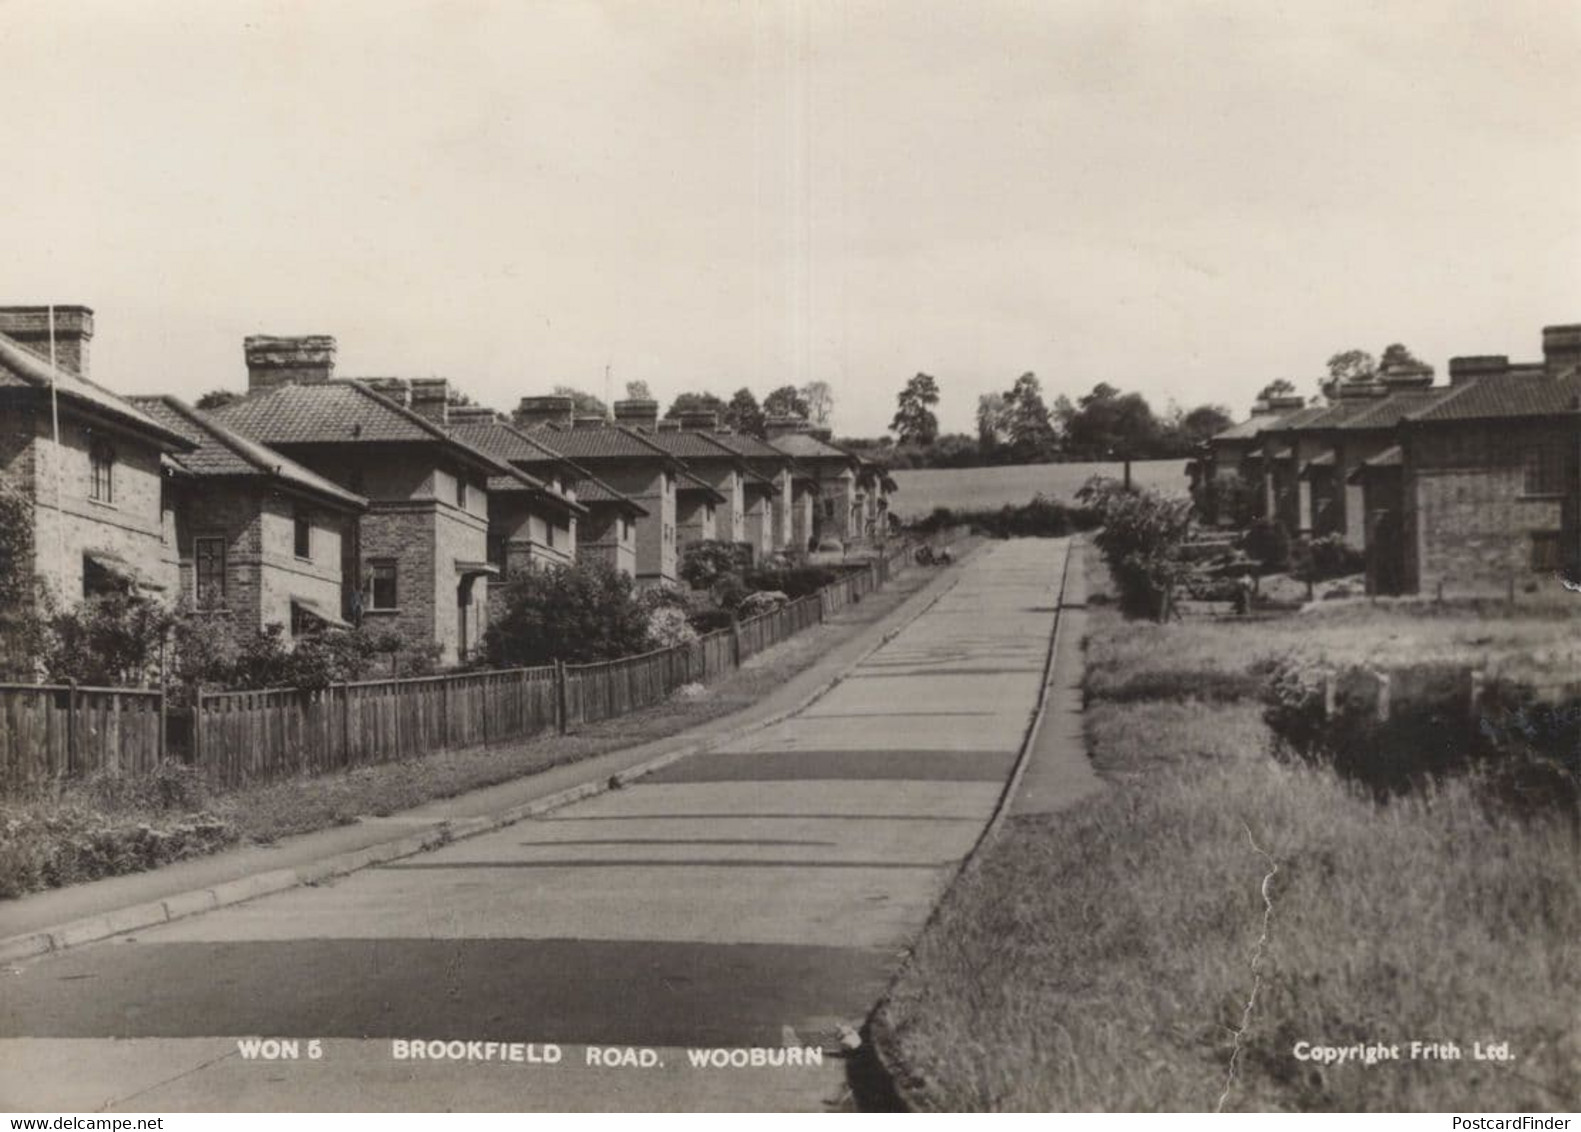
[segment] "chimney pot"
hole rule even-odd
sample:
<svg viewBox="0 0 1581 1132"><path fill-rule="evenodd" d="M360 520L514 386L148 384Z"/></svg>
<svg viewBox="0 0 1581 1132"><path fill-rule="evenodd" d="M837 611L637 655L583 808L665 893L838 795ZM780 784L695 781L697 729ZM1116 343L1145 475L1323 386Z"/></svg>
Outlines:
<svg viewBox="0 0 1581 1132"><path fill-rule="evenodd" d="M1454 357L1449 360L1448 367L1451 387L1460 385L1475 378L1505 375L1510 370L1510 362L1507 355L1483 355Z"/></svg>
<svg viewBox="0 0 1581 1132"><path fill-rule="evenodd" d="M442 426L449 422L449 406L450 392L448 378L412 378L410 382L410 406L413 411L433 422Z"/></svg>
<svg viewBox="0 0 1581 1132"><path fill-rule="evenodd" d="M613 403L614 417L618 423L652 431L658 420L659 406L657 400L647 399L626 399Z"/></svg>
<svg viewBox="0 0 1581 1132"><path fill-rule="evenodd" d="M787 434L805 432L809 430L810 426L808 421L802 417L791 415L768 417L765 423L765 429L770 439Z"/></svg>
<svg viewBox="0 0 1581 1132"><path fill-rule="evenodd" d="M253 335L244 339L244 353L249 373L249 393L288 384L320 384L333 378L337 349L336 338L328 335L315 335L288 337Z"/></svg>
<svg viewBox="0 0 1581 1132"><path fill-rule="evenodd" d="M487 406L473 405L451 405L448 410L449 419L451 423L483 421L490 421L496 419L498 415L495 410Z"/></svg>
<svg viewBox="0 0 1581 1132"><path fill-rule="evenodd" d="M94 332L93 312L89 307L78 305L56 305L54 309L54 347L56 364L61 370L83 377L88 377L89 361L89 344ZM50 306L0 306L0 334L22 345L47 361L50 355Z"/></svg>
<svg viewBox="0 0 1581 1132"><path fill-rule="evenodd" d="M553 424L568 427L574 424L574 400L570 396L558 395L522 397L512 419L519 425L528 428L541 425Z"/></svg>
<svg viewBox="0 0 1581 1132"><path fill-rule="evenodd" d="M1581 324L1569 324L1544 327L1542 332L1545 368L1551 373L1557 373L1570 366L1581 362Z"/></svg>

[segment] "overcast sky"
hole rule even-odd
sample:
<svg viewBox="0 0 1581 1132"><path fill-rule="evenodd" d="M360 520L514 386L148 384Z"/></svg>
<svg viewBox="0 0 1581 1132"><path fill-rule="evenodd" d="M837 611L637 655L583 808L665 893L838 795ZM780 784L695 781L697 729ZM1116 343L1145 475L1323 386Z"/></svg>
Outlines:
<svg viewBox="0 0 1581 1132"><path fill-rule="evenodd" d="M448 375L477 400L504 408L562 381L602 394L607 363L616 383L645 379L659 396L828 380L842 434L875 435L887 426L900 385L920 369L940 379L944 429L970 431L977 397L1033 369L1050 399L1106 381L1166 403L1225 402L1241 413L1264 381L1288 376L1309 393L1331 352L1403 341L1440 370L1455 353L1539 354L1542 324L1581 320L1581 9L1573 0L1405 3L987 2L544 3L443 1L6 3L0 6L6 247L0 303L85 302L97 311L93 375L116 390L183 394L245 383L240 340L249 333L337 335L342 374Z"/></svg>

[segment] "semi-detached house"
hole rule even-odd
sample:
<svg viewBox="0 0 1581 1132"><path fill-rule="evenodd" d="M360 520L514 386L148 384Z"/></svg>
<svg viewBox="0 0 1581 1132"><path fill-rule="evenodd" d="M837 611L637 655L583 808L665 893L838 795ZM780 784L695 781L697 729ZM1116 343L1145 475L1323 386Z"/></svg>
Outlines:
<svg viewBox="0 0 1581 1132"><path fill-rule="evenodd" d="M280 451L343 488L368 500L368 508L343 552L343 572L348 582L343 612L350 622L399 630L415 640L436 642L442 663L458 663L476 648L486 624L488 579L500 572L488 559L488 479L511 471L510 467L460 441L398 399L381 394L362 382L333 379L335 339L316 335L309 338L248 338L249 395L212 414L223 424Z"/></svg>
<svg viewBox="0 0 1581 1132"><path fill-rule="evenodd" d="M327 625L343 626L343 553L367 501L281 454L258 443L174 397L129 397L141 411L192 443L191 449L171 457L167 490L174 503L174 542L179 562L181 599L200 609L227 612L239 625L254 629L280 623L294 637Z"/></svg>
<svg viewBox="0 0 1581 1132"><path fill-rule="evenodd" d="M33 505L33 522L26 554L32 571L60 604L68 605L99 592L139 590L170 600L175 595L178 574L173 501L166 489L166 471L172 457L194 449L188 438L88 378L89 345L93 332L93 311L82 306L0 308L0 471Z"/></svg>

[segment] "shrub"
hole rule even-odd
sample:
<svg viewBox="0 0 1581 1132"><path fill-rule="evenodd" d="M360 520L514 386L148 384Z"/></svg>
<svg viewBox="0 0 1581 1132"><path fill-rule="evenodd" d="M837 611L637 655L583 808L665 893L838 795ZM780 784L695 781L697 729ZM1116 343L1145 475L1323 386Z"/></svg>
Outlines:
<svg viewBox="0 0 1581 1132"><path fill-rule="evenodd" d="M1176 590L1191 572L1181 552L1191 521L1190 499L1165 497L1149 490L1117 491L1101 486L1088 495L1104 524L1093 537L1118 588L1121 607L1127 614L1162 620L1171 614Z"/></svg>
<svg viewBox="0 0 1581 1132"><path fill-rule="evenodd" d="M1090 530L1096 525L1096 514L1087 506L1075 506L1039 494L1023 505L1005 505L996 510L936 508L930 515L912 524L910 530L923 537L960 526L968 526L976 533L998 538L1031 537L1063 537L1077 531Z"/></svg>
<svg viewBox="0 0 1581 1132"><path fill-rule="evenodd" d="M1365 557L1363 553L1350 546L1341 535L1336 533L1314 538L1302 538L1290 550L1292 572L1299 580L1317 582L1357 574L1365 570Z"/></svg>
<svg viewBox="0 0 1581 1132"><path fill-rule="evenodd" d="M837 580L840 572L830 568L814 566L802 566L784 570L755 570L747 572L743 579L749 591L775 591L783 593L794 599L810 595Z"/></svg>
<svg viewBox="0 0 1581 1132"><path fill-rule="evenodd" d="M747 596L736 609L736 615L743 619L755 617L789 603L790 598L785 592L772 590L760 590Z"/></svg>
<svg viewBox="0 0 1581 1132"><path fill-rule="evenodd" d="M1291 555L1291 542L1289 532L1280 522L1262 519L1251 524L1243 540L1242 548L1246 555L1257 561L1265 572L1280 572L1289 568Z"/></svg>
<svg viewBox="0 0 1581 1132"><path fill-rule="evenodd" d="M678 572L683 580L695 590L708 590L722 577L738 573L751 566L751 545L720 540L703 540L688 544L684 550Z"/></svg>
<svg viewBox="0 0 1581 1132"><path fill-rule="evenodd" d="M659 606L647 615L647 648L667 648L689 643L697 639L698 629L684 610L675 606ZM728 624L729 615L725 615Z"/></svg>
<svg viewBox="0 0 1581 1132"><path fill-rule="evenodd" d="M236 840L236 832L228 822L209 814L185 814L167 821L137 821L111 817L91 807L78 804L0 806L0 897L17 897L33 891L155 868L176 860L210 853Z"/></svg>
<svg viewBox="0 0 1581 1132"><path fill-rule="evenodd" d="M176 620L171 610L160 602L139 595L114 593L94 596L51 617L44 666L51 682L74 680L83 684L106 686L139 685L156 681L164 639Z"/></svg>
<svg viewBox="0 0 1581 1132"><path fill-rule="evenodd" d="M506 584L502 614L490 624L482 645L489 663L501 667L542 665L557 660L580 663L612 659L647 650L649 614L637 600L630 577L603 562L594 562L518 573Z"/></svg>
<svg viewBox="0 0 1581 1132"><path fill-rule="evenodd" d="M696 611L689 617L689 623L696 634L705 634L730 628L736 619L729 610L717 608Z"/></svg>

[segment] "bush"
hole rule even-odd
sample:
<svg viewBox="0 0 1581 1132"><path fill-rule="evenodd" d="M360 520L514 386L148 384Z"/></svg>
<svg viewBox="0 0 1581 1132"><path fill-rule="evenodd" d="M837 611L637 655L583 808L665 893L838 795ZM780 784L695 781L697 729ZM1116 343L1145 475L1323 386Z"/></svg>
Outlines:
<svg viewBox="0 0 1581 1132"><path fill-rule="evenodd" d="M785 592L772 590L760 590L747 596L736 609L736 615L743 619L755 617L778 608L788 603L790 599Z"/></svg>
<svg viewBox="0 0 1581 1132"><path fill-rule="evenodd" d="M678 573L695 590L709 590L722 577L736 574L750 567L752 550L750 544L716 540L703 540L688 544L684 550Z"/></svg>
<svg viewBox="0 0 1581 1132"><path fill-rule="evenodd" d="M647 615L647 647L653 649L673 647L695 641L698 635L698 630L685 611L675 606L659 606Z"/></svg>
<svg viewBox="0 0 1581 1132"><path fill-rule="evenodd" d="M649 646L649 612L637 600L630 577L605 563L596 562L517 573L505 586L503 613L489 625L482 648L489 662L497 667L536 666L557 660L582 663L613 659L646 651Z"/></svg>
<svg viewBox="0 0 1581 1132"><path fill-rule="evenodd" d="M165 638L176 620L171 610L160 602L138 595L114 593L95 596L51 617L44 662L49 681L62 683L72 679L83 684L103 686L131 686L158 682L158 667Z"/></svg>
<svg viewBox="0 0 1581 1132"><path fill-rule="evenodd" d="M735 617L729 610L716 608L697 611L690 616L689 623L696 634L706 634L729 628L735 623Z"/></svg>
<svg viewBox="0 0 1581 1132"><path fill-rule="evenodd" d="M743 580L750 591L774 591L783 593L793 599L811 595L841 577L838 571L827 567L804 566L783 570L753 570L746 573Z"/></svg>
<svg viewBox="0 0 1581 1132"><path fill-rule="evenodd" d="M919 536L925 537L960 526L968 526L976 533L997 538L1036 537L1063 537L1078 531L1092 530L1097 524L1097 516L1088 506L1074 506L1043 496L1040 492L1031 502L1017 506L1007 504L996 510L936 508L930 515L912 524L910 529Z"/></svg>
<svg viewBox="0 0 1581 1132"><path fill-rule="evenodd" d="M1342 536L1336 533L1314 538L1301 538L1289 552L1293 575L1303 581L1319 582L1360 573L1365 570L1365 555L1349 545Z"/></svg>
<svg viewBox="0 0 1581 1132"><path fill-rule="evenodd" d="M1163 620L1171 614L1177 589L1192 571L1182 556L1182 549L1191 523L1190 499L1165 497L1149 490L1116 490L1106 485L1098 485L1087 495L1104 523L1093 538L1118 588L1121 609L1130 615Z"/></svg>
<svg viewBox="0 0 1581 1132"><path fill-rule="evenodd" d="M1242 547L1245 554L1259 563L1264 572L1281 572L1289 569L1291 556L1291 540L1288 530L1280 523L1262 518L1251 524L1243 540Z"/></svg>

